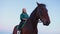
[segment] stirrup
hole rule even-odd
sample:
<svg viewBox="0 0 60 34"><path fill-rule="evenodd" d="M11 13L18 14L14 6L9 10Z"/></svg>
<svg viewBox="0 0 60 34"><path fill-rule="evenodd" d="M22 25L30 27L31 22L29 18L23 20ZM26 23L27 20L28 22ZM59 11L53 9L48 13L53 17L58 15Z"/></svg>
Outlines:
<svg viewBox="0 0 60 34"><path fill-rule="evenodd" d="M18 30L17 33L18 34L20 34L22 32Z"/></svg>

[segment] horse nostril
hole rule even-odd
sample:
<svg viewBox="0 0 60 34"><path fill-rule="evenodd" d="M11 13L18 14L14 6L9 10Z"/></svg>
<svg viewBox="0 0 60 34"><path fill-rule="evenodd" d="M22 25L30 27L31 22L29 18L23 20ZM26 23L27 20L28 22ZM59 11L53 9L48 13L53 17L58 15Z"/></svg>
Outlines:
<svg viewBox="0 0 60 34"><path fill-rule="evenodd" d="M50 23L48 21L45 23Z"/></svg>
<svg viewBox="0 0 60 34"><path fill-rule="evenodd" d="M50 21L47 21L48 24L50 24Z"/></svg>
<svg viewBox="0 0 60 34"><path fill-rule="evenodd" d="M47 26L49 25L49 22L47 20L46 23L43 24Z"/></svg>
<svg viewBox="0 0 60 34"><path fill-rule="evenodd" d="M49 25L50 23L51 22L47 21L46 25Z"/></svg>

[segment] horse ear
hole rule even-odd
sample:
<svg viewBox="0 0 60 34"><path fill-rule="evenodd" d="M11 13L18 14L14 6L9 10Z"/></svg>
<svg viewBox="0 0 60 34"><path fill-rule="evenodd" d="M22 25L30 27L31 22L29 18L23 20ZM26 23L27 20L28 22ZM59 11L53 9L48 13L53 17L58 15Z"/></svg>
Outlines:
<svg viewBox="0 0 60 34"><path fill-rule="evenodd" d="M36 2L38 6L41 5L37 2Z"/></svg>

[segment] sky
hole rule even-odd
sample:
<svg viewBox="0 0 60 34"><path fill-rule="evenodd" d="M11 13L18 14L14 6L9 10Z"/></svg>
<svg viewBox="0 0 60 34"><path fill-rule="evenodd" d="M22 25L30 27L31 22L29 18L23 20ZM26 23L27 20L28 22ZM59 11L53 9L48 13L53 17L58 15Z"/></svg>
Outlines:
<svg viewBox="0 0 60 34"><path fill-rule="evenodd" d="M38 23L38 27L37 25L38 30L38 34L60 34L60 14L59 16L60 12L60 0L0 0L0 34L12 34L12 32L14 28L14 26L18 25L20 21L20 15L22 11L22 8L26 8L27 10L28 15L32 14L31 13L37 6L36 2L41 3L42 3L46 4L48 11L48 12L50 19L51 22L49 26L45 26L41 23Z"/></svg>

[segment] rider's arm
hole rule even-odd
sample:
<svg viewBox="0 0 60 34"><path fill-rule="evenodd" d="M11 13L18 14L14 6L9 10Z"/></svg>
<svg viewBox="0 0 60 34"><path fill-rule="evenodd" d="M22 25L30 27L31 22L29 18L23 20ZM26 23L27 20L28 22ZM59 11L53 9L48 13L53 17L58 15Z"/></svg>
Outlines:
<svg viewBox="0 0 60 34"><path fill-rule="evenodd" d="M22 18L24 20L28 20L26 18Z"/></svg>
<svg viewBox="0 0 60 34"><path fill-rule="evenodd" d="M20 16L21 21L22 20L27 20L29 18L28 14L23 15L22 13Z"/></svg>

